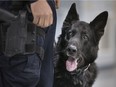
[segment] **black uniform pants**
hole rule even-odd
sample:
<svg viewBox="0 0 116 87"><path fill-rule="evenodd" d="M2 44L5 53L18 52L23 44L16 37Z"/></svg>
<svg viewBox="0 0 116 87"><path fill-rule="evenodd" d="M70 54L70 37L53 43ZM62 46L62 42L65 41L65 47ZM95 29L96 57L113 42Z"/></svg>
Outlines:
<svg viewBox="0 0 116 87"><path fill-rule="evenodd" d="M45 42L44 40L44 45L45 53L44 58L42 61L37 55L37 54L24 55L20 55L9 58L1 54L0 55L0 87L52 87L53 83L53 78L54 74L53 63L52 58L53 60L53 45L55 33L56 25L56 12L54 2L51 0L49 1L48 1L53 11L54 20L53 24L45 29L46 35Z"/></svg>

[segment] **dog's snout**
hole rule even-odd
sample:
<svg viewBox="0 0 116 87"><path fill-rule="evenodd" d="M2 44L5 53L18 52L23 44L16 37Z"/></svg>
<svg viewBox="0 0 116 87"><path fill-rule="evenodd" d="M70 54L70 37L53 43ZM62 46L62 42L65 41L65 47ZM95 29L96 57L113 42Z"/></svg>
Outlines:
<svg viewBox="0 0 116 87"><path fill-rule="evenodd" d="M71 55L76 53L77 51L77 50L76 46L72 45L71 45L67 47L67 50L68 54L72 54Z"/></svg>

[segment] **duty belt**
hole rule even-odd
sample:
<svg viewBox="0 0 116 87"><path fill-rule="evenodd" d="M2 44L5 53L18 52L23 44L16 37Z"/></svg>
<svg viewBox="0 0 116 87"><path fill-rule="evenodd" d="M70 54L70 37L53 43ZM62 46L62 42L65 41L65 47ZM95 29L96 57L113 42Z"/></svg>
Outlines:
<svg viewBox="0 0 116 87"><path fill-rule="evenodd" d="M16 16L13 14L9 12L2 9L0 9L0 52L5 53L3 54L9 57L19 54L31 54L35 53L39 54L39 55L43 60L44 55L44 51L43 47L45 36L45 32L40 28L35 25L29 21L27 20L26 11L19 11L19 15L17 16ZM38 44L37 45L36 40L41 40L39 41L43 43Z"/></svg>

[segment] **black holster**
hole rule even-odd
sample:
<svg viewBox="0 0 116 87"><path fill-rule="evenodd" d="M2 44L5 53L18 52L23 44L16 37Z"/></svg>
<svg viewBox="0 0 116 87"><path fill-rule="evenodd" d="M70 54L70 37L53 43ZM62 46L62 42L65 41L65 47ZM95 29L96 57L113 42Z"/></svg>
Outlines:
<svg viewBox="0 0 116 87"><path fill-rule="evenodd" d="M10 16L6 19L4 18L0 18L0 52L9 57L11 57L15 55L21 54L25 55L26 54L30 54L37 53L42 59L44 56L44 50L41 44L40 45L36 43L36 40L40 40L41 43L41 39L43 42L45 38L45 32L40 28L35 25L29 21L27 19L26 11L19 11L19 14L20 15L16 16L9 18ZM39 39L36 38L41 38ZM0 14L1 16L1 12Z"/></svg>

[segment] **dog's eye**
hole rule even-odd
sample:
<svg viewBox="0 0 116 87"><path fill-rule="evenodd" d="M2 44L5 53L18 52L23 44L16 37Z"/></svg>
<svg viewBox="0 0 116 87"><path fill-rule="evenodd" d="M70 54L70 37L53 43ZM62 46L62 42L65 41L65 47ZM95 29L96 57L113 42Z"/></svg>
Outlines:
<svg viewBox="0 0 116 87"><path fill-rule="evenodd" d="M65 37L66 40L69 40L72 36L72 32L68 32L66 36Z"/></svg>
<svg viewBox="0 0 116 87"><path fill-rule="evenodd" d="M88 36L84 34L83 36L82 34L82 39L87 40L88 40Z"/></svg>
<svg viewBox="0 0 116 87"><path fill-rule="evenodd" d="M68 35L70 38L72 36L72 32L69 32Z"/></svg>
<svg viewBox="0 0 116 87"><path fill-rule="evenodd" d="M67 34L71 37L75 35L76 33L76 31L74 30L71 31Z"/></svg>
<svg viewBox="0 0 116 87"><path fill-rule="evenodd" d="M69 40L70 37L72 37L72 32L68 32L67 36Z"/></svg>

